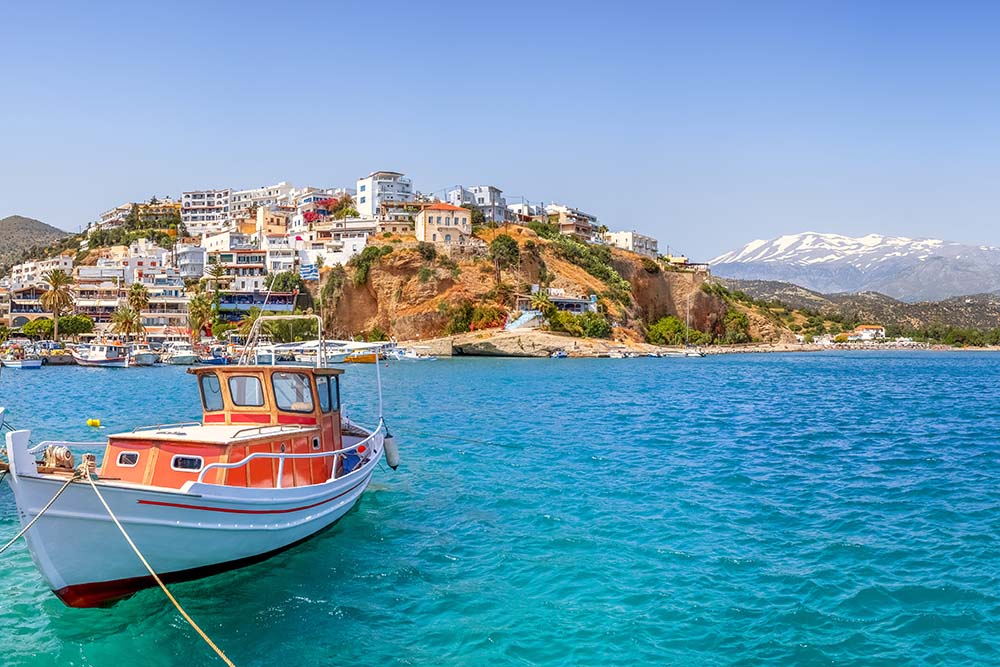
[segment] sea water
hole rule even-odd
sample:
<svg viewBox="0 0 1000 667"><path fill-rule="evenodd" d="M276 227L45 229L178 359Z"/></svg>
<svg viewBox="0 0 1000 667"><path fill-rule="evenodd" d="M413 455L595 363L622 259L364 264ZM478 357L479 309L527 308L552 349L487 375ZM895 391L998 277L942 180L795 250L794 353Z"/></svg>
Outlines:
<svg viewBox="0 0 1000 667"><path fill-rule="evenodd" d="M387 422L398 437L403 463L396 473L382 466L356 510L322 535L267 562L172 588L185 607L237 665L844 665L984 665L1000 663L1000 409L1000 354L956 353L838 353L724 356L701 359L567 360L460 359L390 364L383 371ZM155 588L101 611L68 609L48 591L21 542L0 559L0 665L205 666L221 664ZM15 426L34 429L33 439L91 439L144 424L199 418L195 383L180 367L143 369L44 368L38 371L3 369L0 400ZM351 418L371 424L378 413L373 366L349 366L341 392ZM18 530L12 498L6 483L0 491L0 543ZM102 419L101 431L86 427L88 418Z"/></svg>

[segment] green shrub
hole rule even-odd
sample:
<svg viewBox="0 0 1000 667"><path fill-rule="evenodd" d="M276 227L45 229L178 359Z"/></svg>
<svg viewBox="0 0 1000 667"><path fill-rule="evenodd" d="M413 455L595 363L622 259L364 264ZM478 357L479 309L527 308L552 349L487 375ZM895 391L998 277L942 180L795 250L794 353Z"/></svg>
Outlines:
<svg viewBox="0 0 1000 667"><path fill-rule="evenodd" d="M438 254L434 244L427 242L418 242L417 249L422 258L426 261L433 262Z"/></svg>
<svg viewBox="0 0 1000 667"><path fill-rule="evenodd" d="M660 265L655 261L647 257L643 257L641 262L643 269L647 272L651 274L656 274L660 273Z"/></svg>
<svg viewBox="0 0 1000 667"><path fill-rule="evenodd" d="M420 268L418 275L420 282L428 282L433 276L433 271L429 268L425 266Z"/></svg>

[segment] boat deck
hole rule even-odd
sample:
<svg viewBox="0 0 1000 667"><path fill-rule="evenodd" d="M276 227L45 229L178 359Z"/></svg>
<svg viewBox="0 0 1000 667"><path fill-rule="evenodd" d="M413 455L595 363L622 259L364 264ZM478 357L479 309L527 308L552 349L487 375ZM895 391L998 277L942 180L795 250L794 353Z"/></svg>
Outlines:
<svg viewBox="0 0 1000 667"><path fill-rule="evenodd" d="M165 439L176 442L202 443L224 445L234 442L255 440L262 438L273 438L284 434L293 435L307 434L319 430L319 426L287 425L273 425L255 426L243 424L226 425L222 424L183 424L175 425L154 426L133 431L111 435L111 440L161 440Z"/></svg>

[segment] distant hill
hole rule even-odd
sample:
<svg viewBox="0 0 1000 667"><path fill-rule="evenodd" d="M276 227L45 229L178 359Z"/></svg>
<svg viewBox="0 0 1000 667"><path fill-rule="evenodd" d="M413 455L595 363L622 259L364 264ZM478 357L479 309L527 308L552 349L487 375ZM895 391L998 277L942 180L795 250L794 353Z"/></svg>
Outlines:
<svg viewBox="0 0 1000 667"><path fill-rule="evenodd" d="M12 215L0 220L0 275L6 274L11 266L19 262L27 251L34 249L41 249L69 236L70 234L38 220L17 215Z"/></svg>
<svg viewBox="0 0 1000 667"><path fill-rule="evenodd" d="M857 238L833 234L807 232L766 240L756 240L737 250L723 254L711 260L713 274L728 278L788 282L821 293L856 292L877 292L906 302L933 301L959 296L982 294L1000 290L1000 248L967 245L934 239L914 239L873 234Z"/></svg>
<svg viewBox="0 0 1000 667"><path fill-rule="evenodd" d="M854 317L858 320L907 328L919 328L937 324L967 328L986 329L1000 327L1000 293L985 293L954 297L942 300L907 303L883 294L872 292L822 294L790 283L774 281L723 279L720 281L731 289L742 291L755 299L780 302L795 309L815 311L825 314L835 313Z"/></svg>

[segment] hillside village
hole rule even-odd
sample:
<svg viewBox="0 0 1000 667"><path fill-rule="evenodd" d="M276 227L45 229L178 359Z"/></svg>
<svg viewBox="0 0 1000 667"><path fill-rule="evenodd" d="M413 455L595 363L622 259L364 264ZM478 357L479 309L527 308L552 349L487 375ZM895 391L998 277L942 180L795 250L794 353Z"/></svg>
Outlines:
<svg viewBox="0 0 1000 667"><path fill-rule="evenodd" d="M399 172L377 171L358 179L353 188L296 187L287 182L246 190L219 189L182 192L181 197L122 203L100 214L81 234L61 236L56 229L22 218L18 223L46 242L20 251L20 258L0 277L0 331L53 338L57 309L60 333L87 339L111 334L140 337L154 343L213 336L246 329L258 313L319 312L329 332L344 338L420 340L483 330L548 330L557 334L629 344L690 345L765 343L868 343L886 339L883 322L798 310L775 300L756 300L713 279L707 264L692 263L684 256L661 254L659 240L637 231L612 231L595 215L562 203L508 202L497 186L456 186L431 196L415 190L411 179ZM53 274L67 297L59 308L52 307Z"/></svg>
<svg viewBox="0 0 1000 667"><path fill-rule="evenodd" d="M64 276L70 300L58 313L64 334L87 337L138 332L153 342L229 331L259 312L322 311L330 329L344 336L421 338L487 326L550 327L573 334L642 339L647 321L681 313L663 287L657 304L644 304L641 280L628 281L619 273L649 276L661 272L707 279L707 266L690 264L685 256L660 255L658 239L635 231L614 231L601 224L597 216L566 204L507 201L497 186L457 186L432 196L415 190L411 179L399 172L377 171L358 179L354 188L296 187L287 182L246 190L219 189L182 192L181 197L122 203L100 214L81 234L31 248L0 278L0 326L32 335L50 335L55 314L44 298L53 272ZM699 302L687 311L707 329L721 329ZM568 317L599 323L583 328Z"/></svg>

